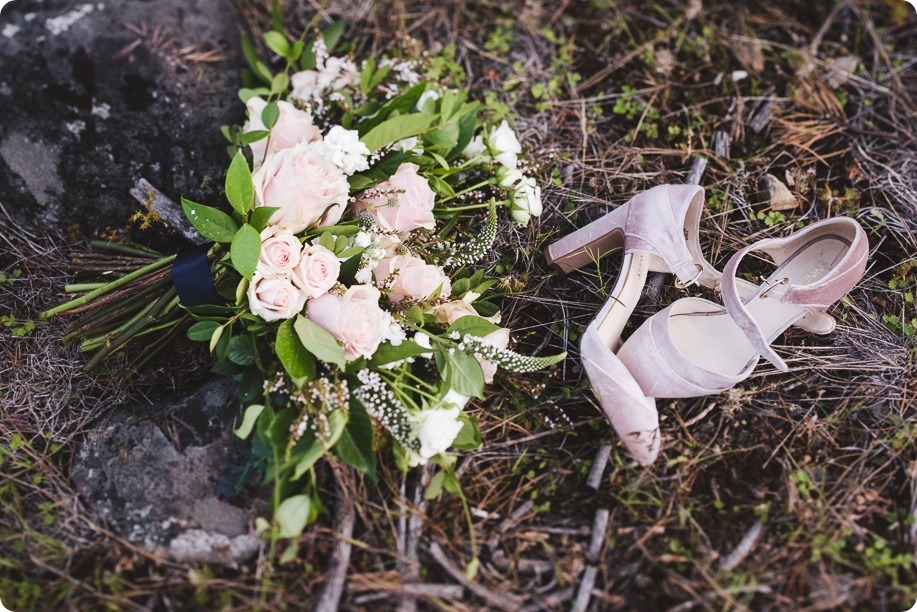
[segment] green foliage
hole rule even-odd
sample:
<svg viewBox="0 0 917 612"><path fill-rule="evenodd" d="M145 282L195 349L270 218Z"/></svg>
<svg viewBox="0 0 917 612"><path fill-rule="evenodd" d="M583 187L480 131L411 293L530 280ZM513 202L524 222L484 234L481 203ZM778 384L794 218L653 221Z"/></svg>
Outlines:
<svg viewBox="0 0 917 612"><path fill-rule="evenodd" d="M255 228L245 223L237 232L232 241L230 250L231 258L233 265L236 269L244 278L251 280L253 276L259 260L261 248L261 238L259 233Z"/></svg>
<svg viewBox="0 0 917 612"><path fill-rule="evenodd" d="M198 232L206 238L216 242L230 244L239 230L238 224L226 214L215 208L193 202L183 197L181 203L185 215Z"/></svg>

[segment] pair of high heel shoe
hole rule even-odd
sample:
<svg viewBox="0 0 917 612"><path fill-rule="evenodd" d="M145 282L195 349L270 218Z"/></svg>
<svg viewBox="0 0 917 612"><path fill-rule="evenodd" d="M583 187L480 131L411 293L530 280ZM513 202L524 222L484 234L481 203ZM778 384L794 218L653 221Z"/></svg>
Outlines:
<svg viewBox="0 0 917 612"><path fill-rule="evenodd" d="M835 320L825 311L849 292L865 273L869 247L865 232L855 220L843 216L817 222L785 238L763 239L733 254L721 274L703 256L699 242L699 225L704 206L704 189L693 185L662 185L643 192L596 221L550 245L545 253L547 260L566 274L582 267L611 251L624 250L621 272L606 302L581 338L581 358L593 390L605 414L633 457L643 466L653 464L660 451L660 433L655 398L681 398L705 396L724 392L750 376L762 356L781 371L788 371L788 365L769 345L792 325L817 334L833 332ZM723 305L696 297L682 297L644 322L622 345L622 332L640 297L648 272L673 273L677 288L699 285L721 290ZM752 252L765 253L777 268L758 284L737 277L740 262Z"/></svg>

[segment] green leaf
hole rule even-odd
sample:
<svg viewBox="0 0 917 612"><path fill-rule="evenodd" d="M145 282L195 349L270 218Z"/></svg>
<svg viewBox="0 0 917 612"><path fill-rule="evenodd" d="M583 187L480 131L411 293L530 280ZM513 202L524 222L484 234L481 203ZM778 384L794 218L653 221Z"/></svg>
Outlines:
<svg viewBox="0 0 917 612"><path fill-rule="evenodd" d="M256 229L259 233L266 228L271 217L280 207L275 207L259 206L253 210L250 217L249 224Z"/></svg>
<svg viewBox="0 0 917 612"><path fill-rule="evenodd" d="M212 354L214 352L221 338L223 333L226 328L225 324L214 329L210 339L209 350Z"/></svg>
<svg viewBox="0 0 917 612"><path fill-rule="evenodd" d="M256 349L253 344L254 340L254 336L246 334L234 337L230 340L227 356L232 362L242 366L249 366L256 363Z"/></svg>
<svg viewBox="0 0 917 612"><path fill-rule="evenodd" d="M435 114L411 113L390 118L373 128L360 138L373 153L383 147L394 143L403 139L423 133L437 117Z"/></svg>
<svg viewBox="0 0 917 612"><path fill-rule="evenodd" d="M483 398L484 382L484 376L480 365L474 357L462 351L457 350L452 353L448 351L442 351L445 368L444 373L446 384L460 394L479 398Z"/></svg>
<svg viewBox="0 0 917 612"><path fill-rule="evenodd" d="M328 437L324 440L325 448L333 448L338 442L343 434L348 421L348 415L340 409L336 409L328 415L329 432Z"/></svg>
<svg viewBox="0 0 917 612"><path fill-rule="evenodd" d="M324 28L322 33L327 50L329 54L333 53L341 38L345 27L345 20L339 20Z"/></svg>
<svg viewBox="0 0 917 612"><path fill-rule="evenodd" d="M368 58L361 74L360 85L360 89L364 94L368 94L370 90L370 85L377 66L377 62L375 58Z"/></svg>
<svg viewBox="0 0 917 612"><path fill-rule="evenodd" d="M412 357L417 357L432 351L423 347L412 341L404 340L399 346L394 346L386 342L379 347L368 364L369 367L376 367Z"/></svg>
<svg viewBox="0 0 917 612"><path fill-rule="evenodd" d="M458 144L459 128L457 123L451 123L443 127L431 131L425 135L425 138L444 152L448 152Z"/></svg>
<svg viewBox="0 0 917 612"><path fill-rule="evenodd" d="M307 524L311 513L311 500L306 494L300 494L285 499L277 508L275 512L275 519L279 528L279 537L284 538L295 538L299 537Z"/></svg>
<svg viewBox="0 0 917 612"><path fill-rule="evenodd" d="M269 95L270 91L268 88L262 87L255 88L241 88L238 93L238 97L244 104L251 98L256 96L263 97Z"/></svg>
<svg viewBox="0 0 917 612"><path fill-rule="evenodd" d="M225 183L226 196L233 209L241 215L245 215L251 210L254 200L254 186L252 180L252 175L245 157L239 152L234 157L227 172Z"/></svg>
<svg viewBox="0 0 917 612"><path fill-rule="evenodd" d="M291 54L291 47L289 42L285 36L279 32L273 31L264 33L264 38L268 47L278 55L284 58L289 58Z"/></svg>
<svg viewBox="0 0 917 612"><path fill-rule="evenodd" d="M197 231L206 238L221 243L231 243L239 229L238 225L230 216L215 208L193 202L182 197L181 202L185 215Z"/></svg>
<svg viewBox="0 0 917 612"><path fill-rule="evenodd" d="M469 334L474 336L483 337L493 332L498 331L500 327L483 318L471 315L467 315L460 318L450 325L447 331L448 333L457 332L463 336Z"/></svg>
<svg viewBox="0 0 917 612"><path fill-rule="evenodd" d="M456 194L453 189L446 181L439 177L434 175L431 175L427 177L432 190L445 197L452 197Z"/></svg>
<svg viewBox="0 0 917 612"><path fill-rule="evenodd" d="M256 269L259 260L261 248L261 240L259 232L252 225L245 224L239 229L231 243L230 251L232 263L236 270L244 277L251 280Z"/></svg>
<svg viewBox="0 0 917 612"><path fill-rule="evenodd" d="M302 477L308 470L312 468L319 459L324 456L325 452L324 448L317 438L313 438L313 442L307 449L296 465L292 478L295 481Z"/></svg>
<svg viewBox="0 0 917 612"><path fill-rule="evenodd" d="M271 82L272 76L270 70L260 60L254 46L248 36L242 35L242 44L243 54L253 73L267 83Z"/></svg>
<svg viewBox="0 0 917 612"><path fill-rule="evenodd" d="M246 132L240 135L239 138L240 142L244 145L249 145L255 142L262 140L268 136L270 132L266 130L253 130L255 131Z"/></svg>
<svg viewBox="0 0 917 612"><path fill-rule="evenodd" d="M289 77L284 71L275 75L272 79L270 93L279 95L285 93L289 85Z"/></svg>
<svg viewBox="0 0 917 612"><path fill-rule="evenodd" d="M343 370L346 365L344 351L335 338L323 328L305 317L298 315L294 324L294 329L305 348L321 361L338 365Z"/></svg>
<svg viewBox="0 0 917 612"><path fill-rule="evenodd" d="M303 346L293 328L293 323L290 319L282 323L278 329L275 344L275 351L284 369L290 376L296 385L300 386L313 379L316 373L315 357Z"/></svg>
<svg viewBox="0 0 917 612"><path fill-rule="evenodd" d="M266 105L262 111L261 117L263 123L268 129L272 129L276 124L279 119L280 111L277 103L272 101Z"/></svg>
<svg viewBox="0 0 917 612"><path fill-rule="evenodd" d="M366 474L371 480L375 481L375 454L373 450L374 430L372 422L366 411L357 401L351 404L348 423L344 430L342 435L335 448L339 456L349 465Z"/></svg>
<svg viewBox="0 0 917 612"><path fill-rule="evenodd" d="M241 425L233 433L238 437L244 439L250 435L258 419L264 410L264 405L251 405L246 408Z"/></svg>
<svg viewBox="0 0 917 612"><path fill-rule="evenodd" d="M452 448L461 451L469 451L477 449L483 445L483 441L478 430L475 420L470 416L464 413L460 413L458 420L463 423L463 427L453 442Z"/></svg>
<svg viewBox="0 0 917 612"><path fill-rule="evenodd" d="M221 325L214 321L200 321L191 326L187 331L187 336L191 341L206 342L210 341L214 331Z"/></svg>
<svg viewBox="0 0 917 612"><path fill-rule="evenodd" d="M433 500L438 498L442 494L445 472L440 469L432 478L423 496L425 500Z"/></svg>

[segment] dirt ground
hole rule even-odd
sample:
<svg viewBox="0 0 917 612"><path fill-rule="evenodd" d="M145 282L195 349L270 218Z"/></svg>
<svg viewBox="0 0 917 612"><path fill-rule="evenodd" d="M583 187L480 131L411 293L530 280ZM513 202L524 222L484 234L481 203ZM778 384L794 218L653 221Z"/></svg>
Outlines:
<svg viewBox="0 0 917 612"><path fill-rule="evenodd" d="M187 11L211 11L208 42L167 4L163 25L101 21L87 36L106 44L87 48L102 83L125 62L155 67L143 79L179 82L171 96L190 105L172 144L143 146L146 131L90 130L92 141L60 141L58 181L25 176L21 160L0 162L0 599L10 609L234 610L310 608L331 579L344 576L342 609L909 610L917 599L917 230L917 11L903 0L727 2L704 0L576 0L509 2L337 1L288 3L287 22L295 33L322 8L324 21L344 17L358 58L405 45L406 36L435 51L451 45L473 93L513 116L522 140L543 164L545 215L529 229L505 231L489 264L507 290L503 317L521 349L545 354L569 350L568 360L544 374L498 378L487 399L474 405L486 445L459 458L459 470L474 524L470 533L459 497L422 498L430 472L382 469L378 485L345 479L356 515L348 564L337 563L341 512L332 509L305 535L296 560L281 564L264 545L254 559L236 568L176 563L150 554L110 532L75 491L68 475L79 440L120 406L167 391L191 390L206 374L206 358L179 344L168 362L127 383L115 368L92 376L80 374L79 352L57 347L61 327L36 323L38 311L58 301L67 259L89 236L130 224L125 191L139 173L174 195L212 190L220 180L219 122L240 122L243 108L231 98L241 64L235 32L264 30L270 13L260 2L232 4L195 2ZM578 361L577 339L600 306L618 270L618 257L565 277L547 268L542 247L658 183L691 181L708 190L701 241L709 260L719 267L742 245L836 215L854 216L867 230L872 254L864 281L833 309L838 329L824 338L793 329L776 342L792 369L786 375L767 365L733 391L705 398L659 401L664 451L655 466L640 469L627 456L599 412ZM33 87L35 99L10 102L14 117L0 129L0 152L44 107L58 124L99 116L91 99L61 96L59 88ZM26 71L27 59L54 50L39 43L3 51L0 96L42 73ZM627 330L683 294L666 277L655 275ZM473 583L463 573L476 549L482 564ZM125 97L123 111L139 122L147 111ZM337 494L333 470L323 472L330 500ZM91 212L94 197L106 206L104 214ZM59 13L71 4L48 0ZM66 116L73 104L85 117Z"/></svg>

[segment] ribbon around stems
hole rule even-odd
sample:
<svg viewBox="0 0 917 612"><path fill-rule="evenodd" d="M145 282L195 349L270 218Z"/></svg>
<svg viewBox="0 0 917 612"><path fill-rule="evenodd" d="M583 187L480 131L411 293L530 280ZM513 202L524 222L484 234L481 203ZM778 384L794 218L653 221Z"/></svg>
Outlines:
<svg viewBox="0 0 917 612"><path fill-rule="evenodd" d="M215 288L207 255L212 245L208 244L202 244L177 255L172 265L172 281L182 306L189 308L204 305L218 305L224 301L217 292Z"/></svg>

